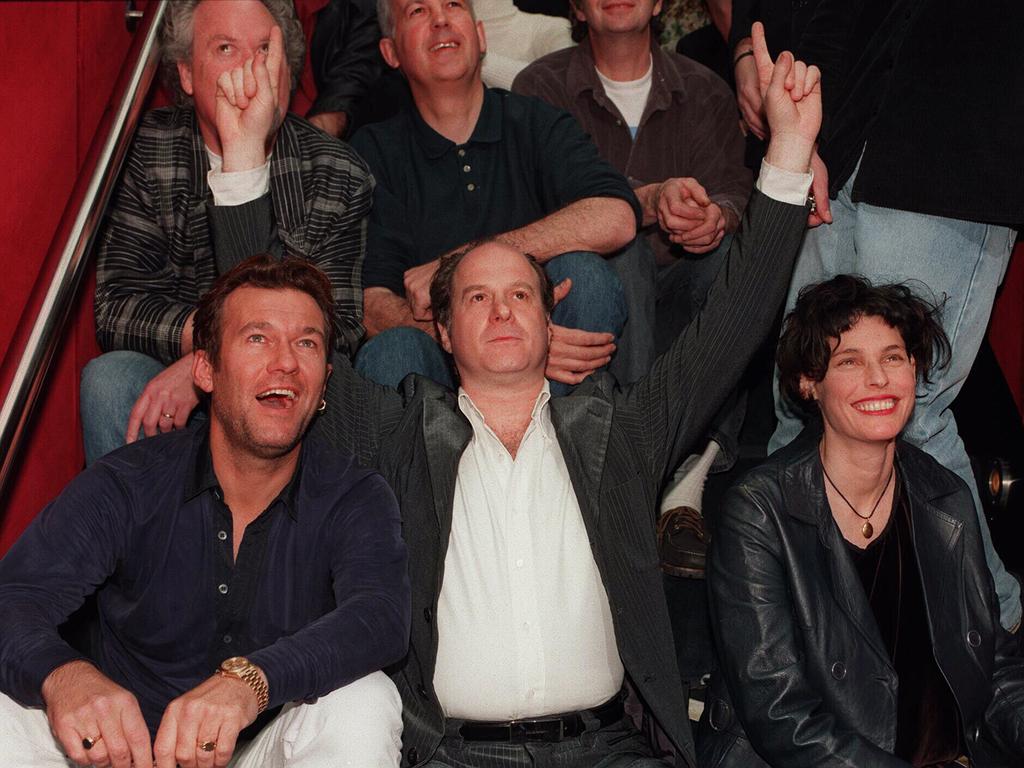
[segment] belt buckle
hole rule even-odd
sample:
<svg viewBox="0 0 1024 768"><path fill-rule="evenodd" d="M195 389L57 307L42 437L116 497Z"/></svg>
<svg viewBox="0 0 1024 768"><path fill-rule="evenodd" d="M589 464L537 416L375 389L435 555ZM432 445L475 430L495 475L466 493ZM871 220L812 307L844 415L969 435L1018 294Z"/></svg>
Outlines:
<svg viewBox="0 0 1024 768"><path fill-rule="evenodd" d="M545 742L556 743L563 740L565 724L561 718L555 719L531 719L514 721L509 725L510 731L510 741L514 743L535 742Z"/></svg>

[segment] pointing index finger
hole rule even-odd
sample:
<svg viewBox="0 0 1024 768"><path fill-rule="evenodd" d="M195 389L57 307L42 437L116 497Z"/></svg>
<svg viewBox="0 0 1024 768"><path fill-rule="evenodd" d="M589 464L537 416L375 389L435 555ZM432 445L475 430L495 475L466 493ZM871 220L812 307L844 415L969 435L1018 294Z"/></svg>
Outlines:
<svg viewBox="0 0 1024 768"><path fill-rule="evenodd" d="M754 58L763 95L771 78L772 70L772 60L767 46L763 23L755 22L752 26L751 35Z"/></svg>

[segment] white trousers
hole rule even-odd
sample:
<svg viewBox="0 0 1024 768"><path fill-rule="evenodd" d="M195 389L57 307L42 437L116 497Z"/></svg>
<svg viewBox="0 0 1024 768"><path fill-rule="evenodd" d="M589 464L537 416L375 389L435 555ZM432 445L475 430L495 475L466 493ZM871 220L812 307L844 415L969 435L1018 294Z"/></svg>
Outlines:
<svg viewBox="0 0 1024 768"><path fill-rule="evenodd" d="M402 723L400 694L384 672L375 672L311 703L289 703L252 741L238 749L228 766L234 768L396 768L400 761ZM0 693L0 765L4 768L75 768L76 764L67 758L60 744L52 735L45 712L41 709L24 707Z"/></svg>

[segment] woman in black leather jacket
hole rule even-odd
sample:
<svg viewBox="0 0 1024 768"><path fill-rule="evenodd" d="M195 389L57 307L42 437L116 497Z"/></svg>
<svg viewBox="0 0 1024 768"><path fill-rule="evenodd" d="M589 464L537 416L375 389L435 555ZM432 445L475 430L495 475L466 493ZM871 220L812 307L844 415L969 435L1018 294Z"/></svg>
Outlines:
<svg viewBox="0 0 1024 768"><path fill-rule="evenodd" d="M984 558L978 521L969 491L959 478L898 437L913 409L916 386L949 351L934 308L902 286L873 286L859 278L842 276L803 291L780 339L778 358L783 394L820 414L795 442L775 454L730 491L715 530L708 571L713 629L722 670L713 679L701 725L700 762L704 768L830 766L850 768L967 765L977 768L1024 765L1024 664L1010 635L1001 628L993 583Z"/></svg>

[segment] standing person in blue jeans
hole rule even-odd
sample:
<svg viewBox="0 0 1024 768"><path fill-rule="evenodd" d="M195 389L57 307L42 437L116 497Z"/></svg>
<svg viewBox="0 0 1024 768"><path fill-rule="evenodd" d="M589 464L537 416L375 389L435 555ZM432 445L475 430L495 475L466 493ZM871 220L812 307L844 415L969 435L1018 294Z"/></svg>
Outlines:
<svg viewBox="0 0 1024 768"><path fill-rule="evenodd" d="M817 11L802 33L796 52L822 69L825 114L814 171L818 211L832 216L832 223L808 232L792 280L785 310L792 310L801 287L844 273L861 274L876 282L920 281L943 307L943 324L952 346L951 364L929 384L920 387L916 410L903 436L964 479L972 493L981 524L987 561L995 579L1003 627L1016 630L1021 620L1020 587L993 549L970 464L950 407L975 361L1024 211L1024 150L1018 138L1024 133L1024 60L1009 56L1024 22L1024 5L1002 0L982 13L965 1L896 0L881 9L866 1L819 0ZM789 443L801 430L799 418L776 397L779 426L768 448L773 451Z"/></svg>
<svg viewBox="0 0 1024 768"><path fill-rule="evenodd" d="M362 128L353 138L353 146L366 161L376 181L363 274L365 324L369 338L356 357L356 370L376 382L395 387L408 373L417 372L451 386L449 362L436 342L428 288L441 256L473 241L489 237L534 256L557 282L570 278L559 287L547 374L557 395L609 362L629 313L623 291L641 272L627 263L610 263L608 258L633 241L641 211L627 180L606 163L571 116L540 101L484 86L480 75L486 49L484 29L468 3L422 2L413 13L378 2L383 60L408 80L413 103L389 120Z"/></svg>

